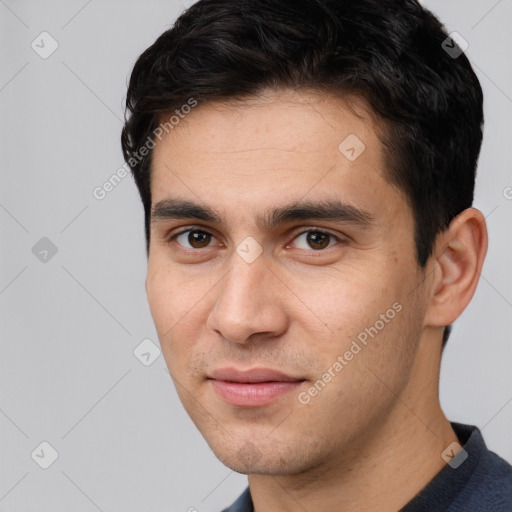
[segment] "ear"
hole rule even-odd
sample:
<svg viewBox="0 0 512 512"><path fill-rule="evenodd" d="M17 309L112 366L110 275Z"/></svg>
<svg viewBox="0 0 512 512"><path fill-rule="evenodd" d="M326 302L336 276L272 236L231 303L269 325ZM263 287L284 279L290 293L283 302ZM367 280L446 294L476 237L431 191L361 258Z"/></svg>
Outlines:
<svg viewBox="0 0 512 512"><path fill-rule="evenodd" d="M486 223L483 214L475 208L470 208L465 210L452 220L448 228L438 236L431 259L433 267L429 301L425 318L425 326L440 327L449 325L456 320L467 306L472 298L476 289L487 250L488 239Z"/></svg>

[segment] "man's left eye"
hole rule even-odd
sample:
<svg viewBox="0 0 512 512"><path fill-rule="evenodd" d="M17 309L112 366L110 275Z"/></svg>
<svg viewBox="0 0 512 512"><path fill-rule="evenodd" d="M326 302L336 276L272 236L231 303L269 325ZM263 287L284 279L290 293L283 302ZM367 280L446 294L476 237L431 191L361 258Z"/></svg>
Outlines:
<svg viewBox="0 0 512 512"><path fill-rule="evenodd" d="M309 250L310 249L316 250L316 251L325 249L341 241L339 238L332 234L327 232L316 230L310 230L302 233L297 236L294 241L300 240L304 235L302 246L298 246L299 249ZM296 241L295 243L296 247L297 245Z"/></svg>

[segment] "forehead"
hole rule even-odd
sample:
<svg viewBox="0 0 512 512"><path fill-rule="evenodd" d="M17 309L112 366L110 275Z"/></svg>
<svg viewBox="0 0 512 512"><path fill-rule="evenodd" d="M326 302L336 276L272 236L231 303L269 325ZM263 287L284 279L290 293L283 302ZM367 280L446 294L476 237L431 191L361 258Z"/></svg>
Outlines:
<svg viewBox="0 0 512 512"><path fill-rule="evenodd" d="M348 204L356 204L368 212L372 204L383 203L381 207L390 208L385 203L394 190L383 177L384 163L382 144L378 138L376 123L363 102L354 97L341 98L314 92L281 91L269 92L242 102L214 102L200 103L158 142L153 152L151 186L153 204L171 197L180 197L210 205L216 210L234 208L241 214L249 204L252 212L267 209L270 204L296 202L300 200L342 200Z"/></svg>
<svg viewBox="0 0 512 512"><path fill-rule="evenodd" d="M154 151L156 160L170 146L182 145L184 151L191 150L188 159L207 151L222 158L227 154L236 151L247 154L250 159L250 151L271 150L286 151L294 154L322 152L331 152L334 143L335 147L348 135L352 134L365 141L367 147L372 152L381 148L376 133L376 119L362 98L352 95L341 97L315 91L294 91L286 89L279 91L265 91L256 96L250 96L244 99L217 101L200 103L180 119L173 115L176 124L172 126ZM162 125L168 119L169 115L165 114L161 118Z"/></svg>

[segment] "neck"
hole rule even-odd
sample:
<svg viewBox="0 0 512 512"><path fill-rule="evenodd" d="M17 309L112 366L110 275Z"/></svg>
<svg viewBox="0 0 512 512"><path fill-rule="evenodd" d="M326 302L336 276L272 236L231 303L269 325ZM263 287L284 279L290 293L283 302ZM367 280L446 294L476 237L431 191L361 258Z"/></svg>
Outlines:
<svg viewBox="0 0 512 512"><path fill-rule="evenodd" d="M440 455L450 443L459 440L441 409L438 396L440 353L431 344L424 344L420 351L433 353L420 353L415 361L422 361L422 367L418 363L411 373L414 377L399 396L385 421L378 425L370 425L358 439L328 460L304 473L292 475L249 475L249 481L255 512L270 510L277 512L290 512L299 510L363 512L395 512L404 506L446 465Z"/></svg>

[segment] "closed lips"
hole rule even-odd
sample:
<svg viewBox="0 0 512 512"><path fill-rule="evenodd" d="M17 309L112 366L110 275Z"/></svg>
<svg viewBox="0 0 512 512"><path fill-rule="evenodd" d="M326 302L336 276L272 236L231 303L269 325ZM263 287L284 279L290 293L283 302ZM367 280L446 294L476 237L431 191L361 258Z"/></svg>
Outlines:
<svg viewBox="0 0 512 512"><path fill-rule="evenodd" d="M305 380L305 379L294 377L272 369L264 368L255 368L248 370L240 370L233 368L225 368L215 370L208 376L211 379L229 382L245 383L250 384L268 382L299 382Z"/></svg>

